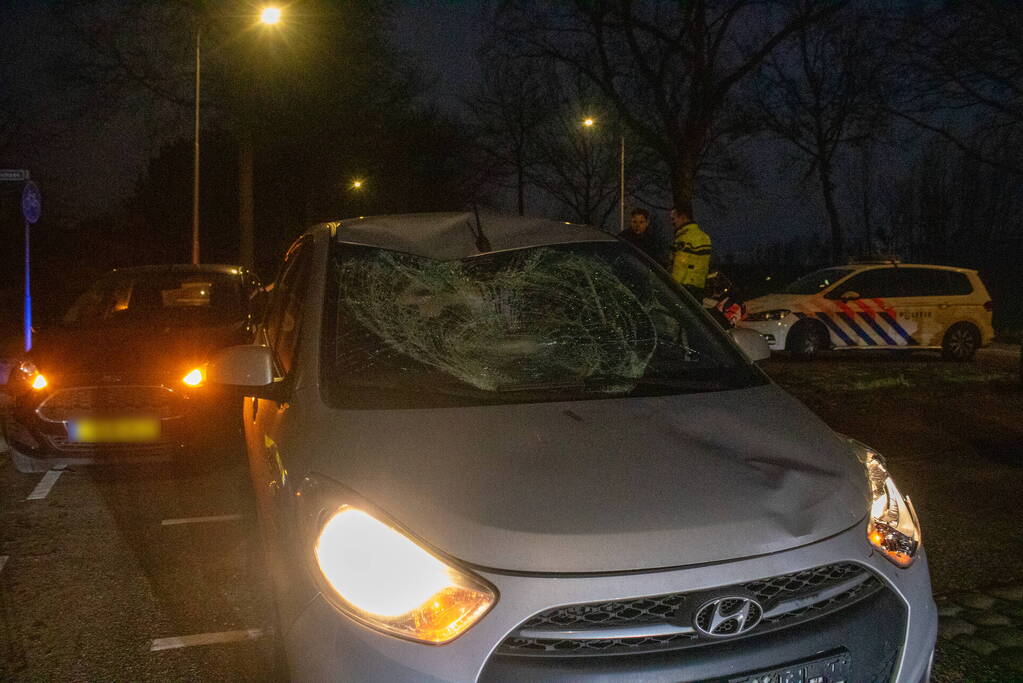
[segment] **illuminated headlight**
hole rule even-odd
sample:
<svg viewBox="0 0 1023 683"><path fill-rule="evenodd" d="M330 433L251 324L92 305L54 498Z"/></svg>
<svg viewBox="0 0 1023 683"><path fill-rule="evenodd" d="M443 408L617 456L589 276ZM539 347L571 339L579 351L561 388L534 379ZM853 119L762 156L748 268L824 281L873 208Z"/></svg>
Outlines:
<svg viewBox="0 0 1023 683"><path fill-rule="evenodd" d="M336 607L364 624L393 635L432 644L444 644L459 636L479 620L496 601L496 591L482 579L439 558L393 526L356 506L344 504L325 508L316 517L316 529L313 547L314 569L327 589L326 593Z"/></svg>
<svg viewBox="0 0 1023 683"><path fill-rule="evenodd" d="M789 315L791 311L787 309L774 309L776 310L771 310L748 314L745 319L748 321L764 321L779 320Z"/></svg>
<svg viewBox="0 0 1023 683"><path fill-rule="evenodd" d="M883 458L864 444L848 439L865 468L871 492L871 510L866 532L869 543L895 565L903 568L911 565L921 542L921 533L917 517L909 497L901 493L886 468Z"/></svg>
<svg viewBox="0 0 1023 683"><path fill-rule="evenodd" d="M48 382L44 375L38 371L37 367L30 361L23 361L18 365L18 370L22 375L26 382L35 390L40 390L48 387Z"/></svg>
<svg viewBox="0 0 1023 683"><path fill-rule="evenodd" d="M182 382L187 385L193 387L201 386L205 379L205 374L202 368L194 368L182 378Z"/></svg>

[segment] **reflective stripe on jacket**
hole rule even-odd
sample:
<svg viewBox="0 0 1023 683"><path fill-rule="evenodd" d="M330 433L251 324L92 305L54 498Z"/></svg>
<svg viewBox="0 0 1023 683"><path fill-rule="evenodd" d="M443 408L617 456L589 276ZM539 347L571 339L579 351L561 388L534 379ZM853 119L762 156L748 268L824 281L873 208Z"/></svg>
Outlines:
<svg viewBox="0 0 1023 683"><path fill-rule="evenodd" d="M700 229L696 223L690 221L676 231L672 247L672 264L671 273L674 280L681 285L699 288L705 287L708 273L711 255L711 241L708 235Z"/></svg>

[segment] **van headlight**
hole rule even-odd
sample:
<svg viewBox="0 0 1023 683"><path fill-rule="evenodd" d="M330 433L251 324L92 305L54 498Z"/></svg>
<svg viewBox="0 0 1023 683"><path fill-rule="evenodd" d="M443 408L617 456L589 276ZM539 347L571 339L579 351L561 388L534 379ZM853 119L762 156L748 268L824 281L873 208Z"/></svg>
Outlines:
<svg viewBox="0 0 1023 683"><path fill-rule="evenodd" d="M481 578L440 558L391 524L352 501L352 503L316 503L316 514L306 517L313 526L312 551L314 572L329 601L343 612L369 626L386 633L430 644L444 644L458 637L479 620L496 603L497 591Z"/></svg>
<svg viewBox="0 0 1023 683"><path fill-rule="evenodd" d="M866 532L869 543L895 565L904 568L910 566L921 543L921 532L917 516L909 497L902 494L888 472L883 458L864 444L846 437L866 471L870 489L871 499L870 516Z"/></svg>

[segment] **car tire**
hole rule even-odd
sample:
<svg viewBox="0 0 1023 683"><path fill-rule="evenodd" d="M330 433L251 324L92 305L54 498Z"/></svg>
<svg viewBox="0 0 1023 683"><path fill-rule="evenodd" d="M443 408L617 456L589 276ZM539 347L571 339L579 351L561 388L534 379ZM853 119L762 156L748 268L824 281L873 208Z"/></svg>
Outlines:
<svg viewBox="0 0 1023 683"><path fill-rule="evenodd" d="M50 464L43 460L29 456L18 451L12 446L9 449L9 454L12 462L16 470L21 473L29 474L46 472L51 469Z"/></svg>
<svg viewBox="0 0 1023 683"><path fill-rule="evenodd" d="M971 323L961 322L951 326L944 336L942 343L942 356L947 360L958 362L966 362L972 359L980 346L981 339L979 330Z"/></svg>
<svg viewBox="0 0 1023 683"><path fill-rule="evenodd" d="M796 324L789 333L786 342L786 350L796 358L809 359L816 357L822 351L827 350L830 346L830 340L826 330L818 323L804 320Z"/></svg>

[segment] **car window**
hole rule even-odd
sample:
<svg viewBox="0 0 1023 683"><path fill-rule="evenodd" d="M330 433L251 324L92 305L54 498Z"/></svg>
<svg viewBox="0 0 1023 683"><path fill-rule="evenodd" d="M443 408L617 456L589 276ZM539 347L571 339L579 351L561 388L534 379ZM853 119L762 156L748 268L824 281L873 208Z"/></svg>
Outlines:
<svg viewBox="0 0 1023 683"><path fill-rule="evenodd" d="M952 292L949 276L949 271L939 269L917 268L906 268L898 270L902 283L902 296L937 296L948 295Z"/></svg>
<svg viewBox="0 0 1023 683"><path fill-rule="evenodd" d="M783 289L783 293L807 295L815 294L829 287L853 271L849 268L828 268L811 273L802 277L791 283Z"/></svg>
<svg viewBox="0 0 1023 683"><path fill-rule="evenodd" d="M342 245L330 263L323 344L325 384L333 404L348 407L413 407L584 399L722 390L759 383L763 379L724 337L722 332L665 277L636 256L627 245L611 242L529 248L444 262L376 248Z"/></svg>
<svg viewBox="0 0 1023 683"><path fill-rule="evenodd" d="M950 280L948 293L951 295L968 295L974 292L972 284L967 276L963 273L951 271L947 271Z"/></svg>
<svg viewBox="0 0 1023 683"><path fill-rule="evenodd" d="M72 326L172 325L179 326L229 324L244 317L246 310L239 284L234 276L217 272L180 272L157 270L116 272L101 278L78 299L63 318L63 324Z"/></svg>
<svg viewBox="0 0 1023 683"><path fill-rule="evenodd" d="M865 271L854 275L826 295L828 299L837 299L848 293L855 293L861 298L878 298L903 296L900 277L896 268L879 268Z"/></svg>
<svg viewBox="0 0 1023 683"><path fill-rule="evenodd" d="M274 287L264 328L267 342L273 350L281 373L286 375L291 370L297 344L304 284L309 247L301 244L292 250L282 268L281 274Z"/></svg>

